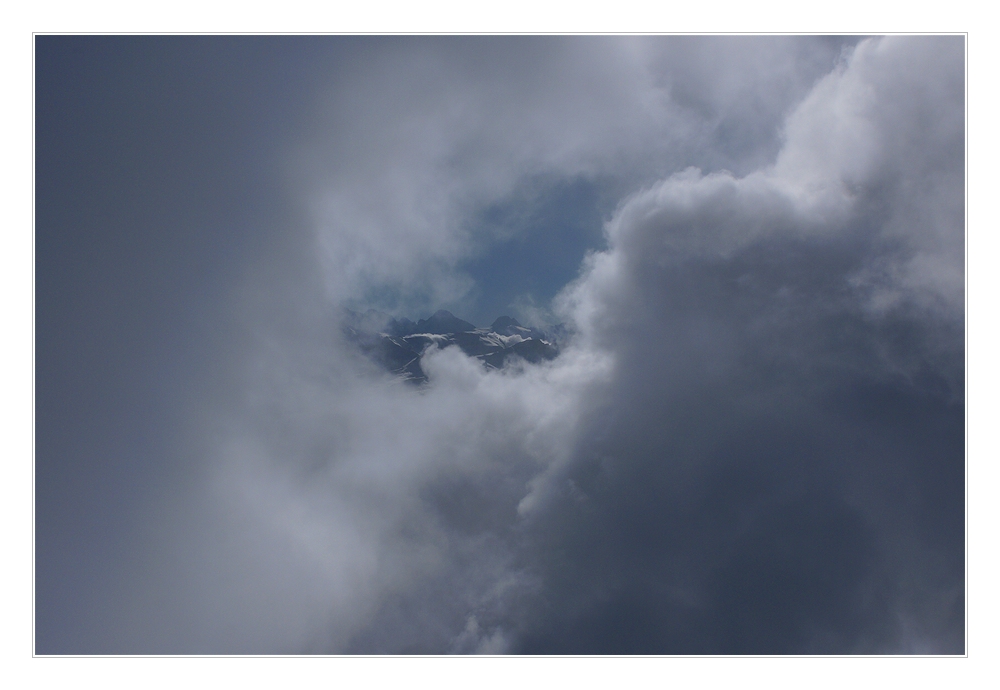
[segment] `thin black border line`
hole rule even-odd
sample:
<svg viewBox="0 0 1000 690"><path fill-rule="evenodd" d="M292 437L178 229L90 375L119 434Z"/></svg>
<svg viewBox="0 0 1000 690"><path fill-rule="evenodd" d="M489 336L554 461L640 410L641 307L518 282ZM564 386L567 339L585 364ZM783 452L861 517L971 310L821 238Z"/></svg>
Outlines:
<svg viewBox="0 0 1000 690"><path fill-rule="evenodd" d="M31 210L32 228L32 284L31 288L32 300L32 434L31 442L32 452L32 605L32 636L31 643L32 657L37 658L36 641L36 595L36 504L35 468L36 462L36 326L36 258L35 254L36 230L36 118L36 34L32 34L32 206Z"/></svg>
<svg viewBox="0 0 1000 690"><path fill-rule="evenodd" d="M558 659L667 659L682 658L705 659L729 659L733 658L752 659L895 659L903 660L916 659L965 659L968 655L950 654L858 654L854 655L788 654L736 654L732 655L708 654L645 655L641 654L567 654L563 655L549 654L345 654L191 654L134 654L52 654L48 655L36 655L32 658L51 659L78 658L89 659L127 658L176 659L220 659L224 658L241 659L261 658L274 659L371 659L399 658L412 659L456 659L471 658L526 659L551 658Z"/></svg>
<svg viewBox="0 0 1000 690"><path fill-rule="evenodd" d="M969 631L969 485L970 464L969 459L969 306L969 246L970 242L969 223L969 87L969 35L965 34L965 133L965 206L964 210L965 230L965 263L964 267L965 287L965 331L964 335L965 345L965 387L964 392L965 442L965 589L964 593L965 613L965 658L969 656L970 637Z"/></svg>
<svg viewBox="0 0 1000 690"><path fill-rule="evenodd" d="M658 37L689 36L698 37L731 36L763 37L776 36L807 37L854 36L868 37L901 36L926 37L949 36L968 36L969 31L941 32L928 31L924 32L889 31L883 32L671 32L658 32L524 32L513 31L507 32L415 32L397 31L376 32L364 31L330 32L293 31L285 32L227 32L195 31L189 32L115 31L64 32L32 31L32 36L207 36L245 36L249 37L264 36L297 36L336 37L340 36L385 37L409 36L418 37L517 37L521 36L540 37Z"/></svg>

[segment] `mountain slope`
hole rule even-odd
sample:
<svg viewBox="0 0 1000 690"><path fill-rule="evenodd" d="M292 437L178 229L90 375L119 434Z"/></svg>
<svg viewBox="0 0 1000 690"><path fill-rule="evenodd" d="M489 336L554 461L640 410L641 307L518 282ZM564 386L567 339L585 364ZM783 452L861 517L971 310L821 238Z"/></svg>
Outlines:
<svg viewBox="0 0 1000 690"><path fill-rule="evenodd" d="M516 358L535 364L556 357L559 351L557 345L538 329L525 327L509 316L501 316L488 328L478 328L445 310L440 310L427 319L421 319L415 323L407 319L397 319L371 309L363 314L344 309L343 332L363 353L388 371L416 384L426 382L427 378L420 365L421 356L430 348L457 346L467 355L479 359L485 367L499 369Z"/></svg>

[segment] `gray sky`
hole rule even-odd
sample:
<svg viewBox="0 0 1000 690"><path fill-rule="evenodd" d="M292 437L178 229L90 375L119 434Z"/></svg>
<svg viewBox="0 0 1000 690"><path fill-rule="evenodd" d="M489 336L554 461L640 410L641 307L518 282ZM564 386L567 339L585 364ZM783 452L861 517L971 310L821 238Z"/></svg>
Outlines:
<svg viewBox="0 0 1000 690"><path fill-rule="evenodd" d="M963 38L585 37L42 37L36 39L36 651L40 653L962 653L964 649L964 49ZM336 315L341 304L419 319L442 307L483 326L504 312L528 322L567 323L576 338L552 363L489 374L452 347L424 357L430 384L417 391L377 371L340 339Z"/></svg>

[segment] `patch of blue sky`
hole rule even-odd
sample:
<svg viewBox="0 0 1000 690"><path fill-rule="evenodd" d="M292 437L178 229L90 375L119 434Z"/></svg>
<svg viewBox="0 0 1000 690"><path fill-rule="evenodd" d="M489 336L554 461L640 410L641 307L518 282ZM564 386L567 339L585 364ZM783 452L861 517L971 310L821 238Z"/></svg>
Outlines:
<svg viewBox="0 0 1000 690"><path fill-rule="evenodd" d="M495 239L477 255L460 266L475 282L466 304L471 305L471 312L461 315L479 325L488 324L502 314L519 317L517 305L525 302L546 309L555 295L577 276L586 252L606 248L603 226L618 202L614 181L589 179L584 177L564 178L536 177L526 181L516 193L484 210L476 220L486 231L481 234Z"/></svg>

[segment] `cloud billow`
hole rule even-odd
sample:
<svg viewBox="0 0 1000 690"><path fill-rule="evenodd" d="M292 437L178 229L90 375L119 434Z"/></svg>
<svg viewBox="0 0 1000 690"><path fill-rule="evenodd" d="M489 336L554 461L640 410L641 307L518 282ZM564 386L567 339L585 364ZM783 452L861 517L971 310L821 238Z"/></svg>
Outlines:
<svg viewBox="0 0 1000 690"><path fill-rule="evenodd" d="M266 524L300 504L282 530L307 542L317 561L311 577L337 584L313 603L332 617L314 631L332 652L697 653L786 653L961 652L963 648L963 342L961 41L875 38L846 53L787 116L775 161L742 174L685 168L626 198L606 225L607 249L588 255L579 278L562 292L554 307L577 333L557 360L491 372L453 348L427 353L422 362L429 384L417 392L375 371L358 380L346 344L332 384L320 385L305 403L316 422L289 417L300 443L329 437L321 464L304 486L295 476L307 449L258 465L254 486L287 486L287 493L250 511ZM449 265L469 243L443 215L389 205L436 228L428 250ZM505 194L513 177L505 178L418 195L461 215L447 195ZM537 162L574 174L596 149L559 146ZM409 270L413 255L376 253L368 266ZM302 382L294 371L279 396L302 395ZM245 475L244 447L229 466L236 477ZM412 222L397 251L423 236ZM321 242L341 236L322 226Z"/></svg>
<svg viewBox="0 0 1000 690"><path fill-rule="evenodd" d="M777 164L742 177L688 169L627 200L608 227L610 250L591 257L587 272L562 296L593 345L613 352L618 365L603 407L585 427L601 433L582 439L559 508L551 508L560 528L539 534L540 554L571 543L562 559L543 559L556 613L528 628L521 652L598 653L868 653L964 651L963 490L964 476L962 194L962 43L943 39L934 51L917 41L866 41L792 113ZM899 191L930 188L929 197ZM880 100L891 83L892 103Z"/></svg>
<svg viewBox="0 0 1000 690"><path fill-rule="evenodd" d="M113 614L101 651L157 653L335 653L700 654L963 653L964 649L964 45L960 36L847 39L769 37L491 38L408 37L364 42L364 60L342 60L289 164L291 186L306 211L309 271L277 271L286 291L243 292L249 342L236 385L211 408L212 433L198 437L206 459L171 513L126 598L144 603ZM342 331L341 307L381 309L416 321L445 306L461 318L479 286L465 267L518 236L479 222L490 208L514 209L528 182L584 180L621 200L605 219L603 246L582 246L580 273L543 309L569 333L555 358L488 368L456 347L428 347L419 363L427 381L410 385L370 360Z"/></svg>

